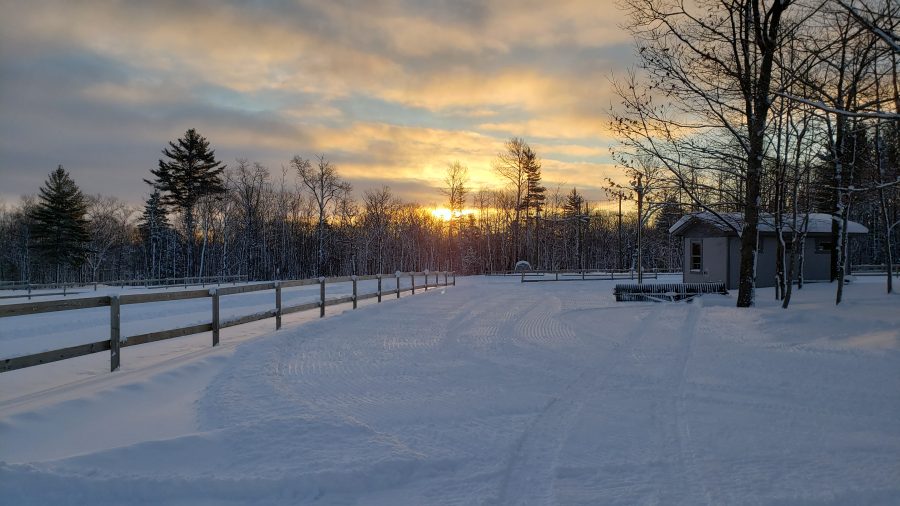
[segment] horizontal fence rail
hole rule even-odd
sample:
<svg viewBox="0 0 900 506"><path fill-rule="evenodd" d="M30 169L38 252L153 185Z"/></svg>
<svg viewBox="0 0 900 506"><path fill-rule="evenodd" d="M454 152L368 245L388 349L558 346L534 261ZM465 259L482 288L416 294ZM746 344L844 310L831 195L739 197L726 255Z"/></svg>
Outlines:
<svg viewBox="0 0 900 506"><path fill-rule="evenodd" d="M21 291L26 291L26 295L2 295L0 298L15 298L26 297L30 300L33 297L59 295L68 296L79 292L69 292L70 289L92 287L95 292L99 285L121 287L140 287L152 289L194 286L219 285L219 284L244 282L248 279L246 275L192 277L147 279L139 280L126 280L79 282L48 283L12 282L0 282L0 290ZM63 291L50 293L31 293L35 290L45 290L48 289L57 289Z"/></svg>
<svg viewBox="0 0 900 506"><path fill-rule="evenodd" d="M883 264L859 264L857 265L851 265L849 273L856 276L887 276L887 265ZM900 276L900 264L892 265L892 276Z"/></svg>
<svg viewBox="0 0 900 506"><path fill-rule="evenodd" d="M400 298L401 293L422 291L441 286L456 286L456 273L451 271L429 272L425 271L382 275L354 276L266 282L246 285L190 291L116 295L80 298L63 300L0 305L0 318L102 307L110 307L110 339L21 356L0 359L0 373L110 350L110 370L115 371L121 365L120 349L199 333L212 332L213 347L219 344L219 330L226 328L274 317L276 330L280 329L282 315L319 308L320 317L324 316L326 307L350 302L356 310L358 301L375 298L381 303L384 296L391 295ZM166 302L200 298L211 298L211 322L129 336L121 336L120 306L127 305ZM219 297L267 290L274 290L275 308L223 321L219 314ZM319 300L292 306L282 306L282 289L287 288L319 285ZM352 282L352 295L330 298L326 298L326 285L331 284ZM377 279L377 292L358 294L357 282ZM401 287L401 278L410 280L410 287ZM382 285L391 280L387 288Z"/></svg>

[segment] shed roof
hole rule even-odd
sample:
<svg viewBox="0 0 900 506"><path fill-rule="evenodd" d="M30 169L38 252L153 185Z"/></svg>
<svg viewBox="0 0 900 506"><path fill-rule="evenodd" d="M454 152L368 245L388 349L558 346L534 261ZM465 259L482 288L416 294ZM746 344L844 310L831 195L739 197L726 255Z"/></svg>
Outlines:
<svg viewBox="0 0 900 506"><path fill-rule="evenodd" d="M718 215L703 211L684 215L674 224L669 229L669 233L675 235L681 235L689 228L697 224L706 224L721 231L723 235L732 235L743 227L743 213L719 213ZM807 230L808 233L830 233L832 228L832 222L838 218L826 213L810 213ZM759 231L763 233L774 233L774 215L765 213L760 216L759 225ZM861 224L853 221L848 221L848 234L868 234L868 229ZM785 217L785 226L788 231L793 218ZM798 220L803 220L803 215L798 215Z"/></svg>

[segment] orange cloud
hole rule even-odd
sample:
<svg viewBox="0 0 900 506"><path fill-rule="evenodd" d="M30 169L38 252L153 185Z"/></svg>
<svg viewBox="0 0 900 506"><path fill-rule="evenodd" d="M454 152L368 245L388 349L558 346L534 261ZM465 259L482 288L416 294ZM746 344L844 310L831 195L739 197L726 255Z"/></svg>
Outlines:
<svg viewBox="0 0 900 506"><path fill-rule="evenodd" d="M609 71L619 64L604 49L627 41L627 35L616 27L617 17L593 1L498 0L486 3L428 3L409 5L400 1L342 3L299 0L279 6L252 3L198 3L82 1L11 2L0 21L1 45L12 39L29 54L86 54L120 66L120 78L74 83L71 95L94 106L113 105L124 111L135 111L133 134L162 144L182 133L185 123L192 123L215 144L239 152L252 147L272 153L269 164L296 152L307 157L320 152L340 161L339 166L347 178L394 177L440 186L447 164L457 160L469 167L472 187L501 185L490 164L509 136L525 136L543 157L545 178L549 183L597 187L610 171L606 149L612 138L605 112L613 98L607 84ZM142 125L141 116L165 116L152 125L172 124L163 134ZM191 114L198 104L240 114ZM360 112L365 101L377 102L379 107ZM229 91L223 97L210 96L210 89ZM98 138L109 125L98 125Z"/></svg>

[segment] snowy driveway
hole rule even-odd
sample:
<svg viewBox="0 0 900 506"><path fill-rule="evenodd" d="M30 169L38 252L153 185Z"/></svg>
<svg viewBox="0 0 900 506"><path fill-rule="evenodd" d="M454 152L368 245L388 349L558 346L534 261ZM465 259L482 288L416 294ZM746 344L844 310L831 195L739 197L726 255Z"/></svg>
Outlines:
<svg viewBox="0 0 900 506"><path fill-rule="evenodd" d="M55 460L0 466L0 492L15 503L340 504L623 504L900 504L900 362L899 297L883 297L872 286L850 285L847 304L837 309L827 304L829 286L809 286L790 312L771 307L737 311L731 297L707 296L691 304L614 303L609 282L520 283L514 278L459 278L459 285L289 328L242 346L229 358L218 360L208 382L189 403L195 429L173 438L150 439ZM150 377L129 398L131 409L165 416L166 399L140 392L179 388L167 375L168 382ZM97 437L116 429L116 418L97 409L95 434L71 434L67 437ZM29 419L20 413L14 420L0 418L0 438L14 438Z"/></svg>

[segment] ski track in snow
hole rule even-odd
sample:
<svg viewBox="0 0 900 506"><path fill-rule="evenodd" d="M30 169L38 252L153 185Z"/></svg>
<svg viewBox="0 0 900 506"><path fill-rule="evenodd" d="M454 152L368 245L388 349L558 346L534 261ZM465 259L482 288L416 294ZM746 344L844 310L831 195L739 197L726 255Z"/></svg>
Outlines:
<svg viewBox="0 0 900 506"><path fill-rule="evenodd" d="M54 449L53 419L97 411L96 425L112 431L103 399L158 411L166 390L183 378L175 373L192 364L206 386L180 396L179 406L192 406L193 430L176 437L153 438L75 455L0 463L0 494L17 504L67 503L278 504L460 504L541 505L900 504L900 346L882 344L900 338L890 299L874 319L864 312L873 303L861 299L857 310L822 311L821 326L815 318L767 307L737 311L731 298L708 296L689 304L614 303L607 282L519 284L515 279L460 278L458 285L296 326L240 345L232 355L192 361L193 355L119 377L105 393L94 377L89 401L69 398L78 385L11 400L16 416L0 416L0 438L24 437L15 455L27 454L27 442L40 428L46 436L45 452ZM855 330L877 337L881 347L863 348L852 344ZM71 437L96 437L85 420Z"/></svg>
<svg viewBox="0 0 900 506"><path fill-rule="evenodd" d="M566 384L557 397L552 398L520 437L516 444L503 480L503 488L499 503L504 504L552 504L555 499L554 482L558 468L560 448L567 437L574 419L579 413L585 399L593 393L603 388L603 383L610 370L615 369L617 361L622 353L620 346L616 346L603 362L590 364L570 383ZM525 316L524 320L549 322L557 323L542 326L533 324L530 329L539 328L549 336L548 328L567 329L556 336L575 335L569 328L552 318L552 312L534 311ZM644 312L640 322L625 340L625 344L631 349L651 322ZM533 318L535 313L544 318Z"/></svg>

